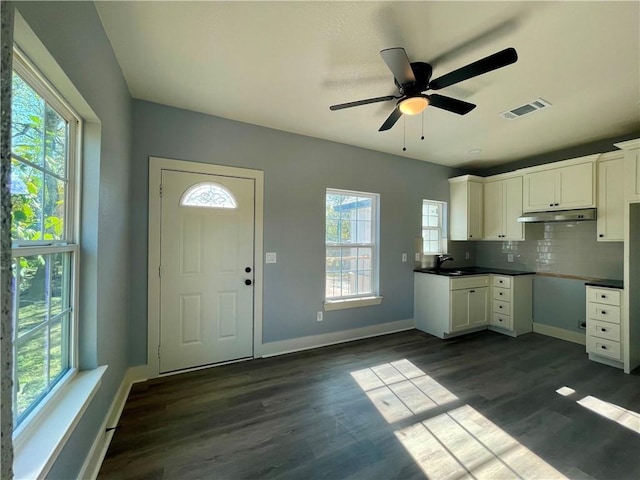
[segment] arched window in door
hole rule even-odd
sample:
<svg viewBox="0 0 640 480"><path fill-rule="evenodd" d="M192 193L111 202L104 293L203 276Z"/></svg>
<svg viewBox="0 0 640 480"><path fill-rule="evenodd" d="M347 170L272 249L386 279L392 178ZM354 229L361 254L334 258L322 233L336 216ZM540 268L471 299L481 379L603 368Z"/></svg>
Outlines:
<svg viewBox="0 0 640 480"><path fill-rule="evenodd" d="M219 184L211 182L203 182L190 186L183 194L180 201L180 206L193 207L216 208L222 208L233 209L237 208L237 202L233 194L226 188Z"/></svg>

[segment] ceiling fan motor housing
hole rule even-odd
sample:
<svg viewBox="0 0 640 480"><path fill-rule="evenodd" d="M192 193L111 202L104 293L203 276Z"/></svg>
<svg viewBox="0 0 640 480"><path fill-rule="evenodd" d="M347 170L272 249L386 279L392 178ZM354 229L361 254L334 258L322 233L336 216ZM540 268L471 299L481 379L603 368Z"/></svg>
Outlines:
<svg viewBox="0 0 640 480"><path fill-rule="evenodd" d="M413 83L402 85L394 77L394 82L401 94L409 96L413 95L417 95L428 89L428 85L432 75L432 68L430 64L423 62L412 62L411 67L416 81Z"/></svg>

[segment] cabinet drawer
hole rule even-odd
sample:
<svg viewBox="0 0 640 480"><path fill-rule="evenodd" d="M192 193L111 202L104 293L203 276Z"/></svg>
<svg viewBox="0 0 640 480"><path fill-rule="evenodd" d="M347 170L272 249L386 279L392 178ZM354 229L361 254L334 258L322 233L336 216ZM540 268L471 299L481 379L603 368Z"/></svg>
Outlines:
<svg viewBox="0 0 640 480"><path fill-rule="evenodd" d="M510 301L510 294L511 290L506 288L494 287L493 290L493 299L498 300L506 301Z"/></svg>
<svg viewBox="0 0 640 480"><path fill-rule="evenodd" d="M588 318L592 319L603 320L607 322L615 323L620 324L620 308L616 306L589 302L587 305L587 312Z"/></svg>
<svg viewBox="0 0 640 480"><path fill-rule="evenodd" d="M493 280L492 285L495 287L510 288L511 286L511 277L507 276L503 276L493 275Z"/></svg>
<svg viewBox="0 0 640 480"><path fill-rule="evenodd" d="M587 321L587 334L596 337L620 342L620 325L589 319Z"/></svg>
<svg viewBox="0 0 640 480"><path fill-rule="evenodd" d="M587 349L589 353L595 354L617 360L621 360L621 353L620 342L603 339L587 335Z"/></svg>
<svg viewBox="0 0 640 480"><path fill-rule="evenodd" d="M620 290L602 289L598 288L588 287L587 290L587 301L599 303L604 304L620 306Z"/></svg>
<svg viewBox="0 0 640 480"><path fill-rule="evenodd" d="M510 302L506 302L497 300L493 300L492 304L492 308L493 312L498 313L505 315L510 315Z"/></svg>
<svg viewBox="0 0 640 480"><path fill-rule="evenodd" d="M511 320L510 316L495 312L493 312L491 319L491 324L495 326L512 330Z"/></svg>
<svg viewBox="0 0 640 480"><path fill-rule="evenodd" d="M469 277L456 278L450 280L450 289L453 290L474 288L485 287L489 285L488 276L467 276Z"/></svg>

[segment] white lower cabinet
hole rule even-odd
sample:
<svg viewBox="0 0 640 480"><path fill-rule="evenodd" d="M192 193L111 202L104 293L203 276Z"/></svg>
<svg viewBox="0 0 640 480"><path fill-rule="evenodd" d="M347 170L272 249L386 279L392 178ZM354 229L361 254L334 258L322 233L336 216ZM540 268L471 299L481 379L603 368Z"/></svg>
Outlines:
<svg viewBox="0 0 640 480"><path fill-rule="evenodd" d="M464 333L488 328L497 332L513 336L524 334L532 331L532 275L509 276L492 274L457 277L450 277L415 272L414 277L414 318L417 328L440 338L447 338Z"/></svg>
<svg viewBox="0 0 640 480"><path fill-rule="evenodd" d="M621 328L622 291L618 289L595 286L586 286L586 315L587 319L586 350L589 355L589 359L620 368L623 368L623 342Z"/></svg>
<svg viewBox="0 0 640 480"><path fill-rule="evenodd" d="M491 315L489 321L489 328L493 330L513 336L517 336L532 331L532 275L522 275L512 276L491 274Z"/></svg>
<svg viewBox="0 0 640 480"><path fill-rule="evenodd" d="M467 331L486 328L488 316L489 284L489 275L469 276L454 278L446 276L418 273L414 273L414 317L417 328L440 338L448 338Z"/></svg>

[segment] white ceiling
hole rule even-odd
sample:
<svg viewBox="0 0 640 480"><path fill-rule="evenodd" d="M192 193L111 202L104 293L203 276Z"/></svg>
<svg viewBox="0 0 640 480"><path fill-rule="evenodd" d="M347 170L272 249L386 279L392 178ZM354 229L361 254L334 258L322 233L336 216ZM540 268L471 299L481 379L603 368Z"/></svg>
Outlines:
<svg viewBox="0 0 640 480"><path fill-rule="evenodd" d="M267 127L452 166L481 168L640 130L640 2L452 2L180 2L96 2L96 6L133 97ZM424 141L420 140L423 116L405 117L386 133L377 130L395 106L392 101L331 112L329 105L397 93L392 75L378 53L383 48L404 46L411 61L426 61L434 66L434 78L510 46L516 49L520 59L514 64L443 89L438 92L479 105L465 117L431 107L424 112ZM509 122L497 114L540 98L552 103L552 107ZM469 155L469 149L482 149L481 154ZM402 153L405 125L407 151Z"/></svg>

